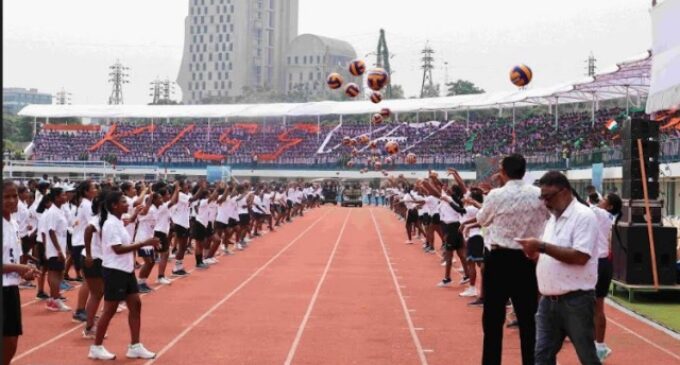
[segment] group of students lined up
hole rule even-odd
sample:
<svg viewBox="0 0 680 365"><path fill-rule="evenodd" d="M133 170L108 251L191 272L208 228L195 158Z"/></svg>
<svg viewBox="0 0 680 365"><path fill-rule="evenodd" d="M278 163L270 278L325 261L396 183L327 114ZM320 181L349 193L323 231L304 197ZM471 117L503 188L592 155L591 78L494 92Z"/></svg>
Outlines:
<svg viewBox="0 0 680 365"><path fill-rule="evenodd" d="M437 285L445 287L452 284L451 273L454 251L461 262L462 285L468 283L468 287L458 295L465 297L478 297L469 304L483 307L482 323L484 334L482 364L501 364L503 325L506 319L506 306L511 303L516 319L513 323L520 331L523 364L554 364L565 337L570 337L581 364L599 364L613 352L604 342L606 323L604 304L612 277L612 264L610 252L610 238L612 227L621 213L622 201L618 195L610 193L603 197L592 186L587 189L588 196L585 201L574 190L564 174L554 171L547 172L535 185L524 180L527 160L517 154L504 157L500 172L492 177L492 183L482 183L468 187L455 169L448 169L454 183L450 185L439 180L435 172L413 184L401 177L389 179L386 186L391 207L406 224L407 243L412 245L416 232L423 237L423 251L435 254L435 236L442 240L442 264L445 268L444 277ZM478 269L482 275L481 291L477 290L476 282Z"/></svg>
<svg viewBox="0 0 680 365"><path fill-rule="evenodd" d="M302 216L305 209L320 206L322 188L313 184L294 183L284 184L266 183L253 185L235 180L210 184L205 179L196 182L180 179L172 183L161 181L150 183L81 181L78 185L30 181L25 185L9 181L3 183L3 364L9 364L16 351L18 338L22 333L19 288L37 288L37 299L46 301L46 309L55 312L70 312L61 291L74 288L66 281L81 281L73 322L86 323L81 336L95 341L89 348L88 358L107 360L115 359L115 355L104 348L103 343L110 320L124 305L128 308L131 340L127 353L128 358L154 358L155 354L140 344L140 293L150 293L153 289L147 284L152 268L158 263L156 283L160 285L172 284L165 276L168 260L175 258L171 276L179 278L189 275L184 266L184 255L193 252L198 271L217 263L218 249L229 255L246 248L253 237L261 236L265 223L270 231L297 216ZM102 297L105 301L100 318L96 316ZM74 277L68 276L72 268L75 273Z"/></svg>

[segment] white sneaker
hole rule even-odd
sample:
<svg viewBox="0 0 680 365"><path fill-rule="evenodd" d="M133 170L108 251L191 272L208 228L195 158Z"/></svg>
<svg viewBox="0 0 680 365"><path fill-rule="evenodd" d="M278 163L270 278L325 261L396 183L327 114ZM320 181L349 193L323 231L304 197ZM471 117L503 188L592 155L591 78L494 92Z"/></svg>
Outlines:
<svg viewBox="0 0 680 365"><path fill-rule="evenodd" d="M126 357L131 358L154 359L156 356L156 354L146 349L141 343L138 343L133 345L129 345Z"/></svg>
<svg viewBox="0 0 680 365"><path fill-rule="evenodd" d="M164 277L162 277L157 280L158 285L159 284L164 285L171 285L172 283L172 281Z"/></svg>
<svg viewBox="0 0 680 365"><path fill-rule="evenodd" d="M244 249L242 245L239 243L236 244L236 249L238 250L242 250Z"/></svg>
<svg viewBox="0 0 680 365"><path fill-rule="evenodd" d="M89 351L88 358L92 359L105 360L114 360L116 357L116 355L109 352L102 346L91 345Z"/></svg>
<svg viewBox="0 0 680 365"><path fill-rule="evenodd" d="M125 303L121 302L118 306L116 312L116 313L120 313L127 309L127 307Z"/></svg>
<svg viewBox="0 0 680 365"><path fill-rule="evenodd" d="M460 293L459 292L459 296L464 297L474 297L478 295L476 287L470 286L466 289L466 290Z"/></svg>
<svg viewBox="0 0 680 365"><path fill-rule="evenodd" d="M244 240L247 244L248 243L252 241L253 240L248 237L245 237Z"/></svg>
<svg viewBox="0 0 680 365"><path fill-rule="evenodd" d="M63 312L67 312L72 310L71 308L64 303L61 299L58 299L54 301L58 309L58 311Z"/></svg>
<svg viewBox="0 0 680 365"><path fill-rule="evenodd" d="M446 266L446 261L442 261L441 264L441 266Z"/></svg>

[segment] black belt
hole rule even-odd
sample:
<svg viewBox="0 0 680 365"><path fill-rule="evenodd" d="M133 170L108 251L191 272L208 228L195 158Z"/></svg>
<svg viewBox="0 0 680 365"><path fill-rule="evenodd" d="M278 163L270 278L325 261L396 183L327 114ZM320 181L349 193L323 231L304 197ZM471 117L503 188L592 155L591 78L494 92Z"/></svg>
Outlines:
<svg viewBox="0 0 680 365"><path fill-rule="evenodd" d="M555 302L562 300L576 297L586 295L595 295L595 291L593 290L578 290L576 291L572 291L564 294L558 295L544 295L543 297Z"/></svg>
<svg viewBox="0 0 680 365"><path fill-rule="evenodd" d="M495 244L491 244L490 246L492 251L500 250L507 251L522 251L519 249L513 249L502 246Z"/></svg>

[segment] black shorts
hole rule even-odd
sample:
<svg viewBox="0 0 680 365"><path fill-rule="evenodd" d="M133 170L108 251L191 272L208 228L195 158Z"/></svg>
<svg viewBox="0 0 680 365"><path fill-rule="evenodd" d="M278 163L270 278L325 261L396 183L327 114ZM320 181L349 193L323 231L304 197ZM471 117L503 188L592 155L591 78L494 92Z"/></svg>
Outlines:
<svg viewBox="0 0 680 365"><path fill-rule="evenodd" d="M289 200L288 199L287 204L288 209L291 209L293 206L293 202Z"/></svg>
<svg viewBox="0 0 680 365"><path fill-rule="evenodd" d="M429 225L431 221L431 217L427 213L422 215L419 218L420 222L424 225Z"/></svg>
<svg viewBox="0 0 680 365"><path fill-rule="evenodd" d="M189 228L186 228L178 224L173 224L173 230L177 238L189 238L190 236L190 232Z"/></svg>
<svg viewBox="0 0 680 365"><path fill-rule="evenodd" d="M3 287L3 337L14 337L22 335L22 327L21 306L19 290L18 286Z"/></svg>
<svg viewBox="0 0 680 365"><path fill-rule="evenodd" d="M47 269L50 271L58 271L63 272L65 268L65 262L58 259L58 257L52 257L47 260Z"/></svg>
<svg viewBox="0 0 680 365"><path fill-rule="evenodd" d="M152 262L154 262L155 254L154 249L147 246L148 247L140 248L137 251L137 256L141 257L142 258L150 258Z"/></svg>
<svg viewBox="0 0 680 365"><path fill-rule="evenodd" d="M28 235L21 238L22 254L24 255L28 255L33 248L33 247L35 243L35 235Z"/></svg>
<svg viewBox="0 0 680 365"><path fill-rule="evenodd" d="M441 216L437 213L432 216L431 224L440 224L442 223L440 217Z"/></svg>
<svg viewBox="0 0 680 365"><path fill-rule="evenodd" d="M481 262L484 260L485 253L485 249L483 236L479 235L476 235L469 238L467 242L467 252L466 256L468 261Z"/></svg>
<svg viewBox="0 0 680 365"><path fill-rule="evenodd" d="M454 251L463 248L464 242L463 236L459 231L460 226L460 222L454 222L447 224L442 224L446 237L446 241L444 247L446 251Z"/></svg>
<svg viewBox="0 0 680 365"><path fill-rule="evenodd" d="M607 297L612 279L613 269L612 262L607 258L600 258L598 261L598 279L596 285L596 298L603 298Z"/></svg>
<svg viewBox="0 0 680 365"><path fill-rule="evenodd" d="M83 246L72 246L70 250L73 264L77 273L81 272L82 266L82 253L85 247Z"/></svg>
<svg viewBox="0 0 680 365"><path fill-rule="evenodd" d="M242 227L244 226L248 226L250 222L250 215L248 214L239 214L239 223Z"/></svg>
<svg viewBox="0 0 680 365"><path fill-rule="evenodd" d="M406 223L409 224L417 223L418 219L418 214L416 209L412 209L408 210Z"/></svg>
<svg viewBox="0 0 680 365"><path fill-rule="evenodd" d="M72 246L72 235L71 233L67 233L67 248L69 253L70 253Z"/></svg>
<svg viewBox="0 0 680 365"><path fill-rule="evenodd" d="M264 216L264 214L258 213L253 213L254 219L259 220L263 218Z"/></svg>
<svg viewBox="0 0 680 365"><path fill-rule="evenodd" d="M46 251L45 248L44 243L36 241L34 248L35 252L34 251L34 256L38 259L38 263L36 263L36 265L44 269L47 265Z"/></svg>
<svg viewBox="0 0 680 365"><path fill-rule="evenodd" d="M209 222L208 226L207 227L207 233L208 237L210 237L215 233L214 226L214 222Z"/></svg>
<svg viewBox="0 0 680 365"><path fill-rule="evenodd" d="M208 232L207 227L197 221L192 225L191 237L196 240L199 241L204 241L208 236Z"/></svg>
<svg viewBox="0 0 680 365"><path fill-rule="evenodd" d="M102 270L104 281L104 299L107 301L122 301L126 299L128 295L135 294L139 292L137 280L134 274L114 269L106 268L102 268Z"/></svg>
<svg viewBox="0 0 680 365"><path fill-rule="evenodd" d="M224 223L219 221L215 221L215 228L218 230L224 230L228 228L229 228L228 223Z"/></svg>
<svg viewBox="0 0 680 365"><path fill-rule="evenodd" d="M154 233L154 237L158 238L160 242L160 246L158 250L156 250L160 253L165 252L167 252L169 248L169 241L168 237L165 233L156 231Z"/></svg>
<svg viewBox="0 0 680 365"><path fill-rule="evenodd" d="M87 267L85 264L85 256L83 256L82 259L83 274L86 279L91 279L102 278L102 259L93 259L92 267Z"/></svg>

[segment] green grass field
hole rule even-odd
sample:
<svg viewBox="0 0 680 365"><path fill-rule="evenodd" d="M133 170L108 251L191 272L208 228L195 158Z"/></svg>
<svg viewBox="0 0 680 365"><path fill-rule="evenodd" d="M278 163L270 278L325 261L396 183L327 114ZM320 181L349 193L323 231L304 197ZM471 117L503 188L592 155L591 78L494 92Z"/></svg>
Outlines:
<svg viewBox="0 0 680 365"><path fill-rule="evenodd" d="M608 297L621 305L641 315L666 327L676 332L680 333L680 292L671 292L653 293L635 292L635 301L632 303L628 302L627 293L619 291L613 296Z"/></svg>

